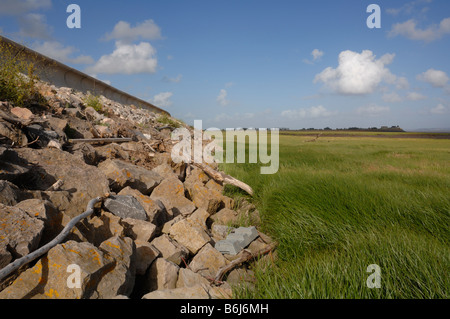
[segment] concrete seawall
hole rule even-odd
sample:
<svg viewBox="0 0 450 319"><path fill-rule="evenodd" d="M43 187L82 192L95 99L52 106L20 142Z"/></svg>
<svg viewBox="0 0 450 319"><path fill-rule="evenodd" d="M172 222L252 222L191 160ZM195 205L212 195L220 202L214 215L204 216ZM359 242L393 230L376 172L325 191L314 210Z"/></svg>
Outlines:
<svg viewBox="0 0 450 319"><path fill-rule="evenodd" d="M82 72L35 51L0 35L0 43L4 43L10 46L14 54L22 54L28 61L33 62L36 68L36 72L40 79L59 87L69 87L85 93L89 91L93 94L102 95L121 104L130 105L132 104L138 107L144 108L154 112L170 115L168 112L150 103L111 86Z"/></svg>

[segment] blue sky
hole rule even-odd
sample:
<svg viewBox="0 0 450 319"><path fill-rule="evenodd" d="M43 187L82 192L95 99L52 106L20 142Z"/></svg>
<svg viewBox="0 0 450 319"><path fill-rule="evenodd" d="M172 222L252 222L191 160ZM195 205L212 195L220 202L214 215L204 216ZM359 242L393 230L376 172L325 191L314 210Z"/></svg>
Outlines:
<svg viewBox="0 0 450 319"><path fill-rule="evenodd" d="M196 119L203 120L203 127L241 127L338 128L354 126L365 127L398 125L409 130L424 128L450 128L450 68L449 64L450 34L450 2L446 0L372 1L353 0L313 1L236 0L206 1L109 1L1 0L0 5L0 30L1 34L109 83L118 88L151 102L190 124ZM71 29L66 26L67 6L73 2L81 7L81 29ZM366 7L373 2L381 7L381 29L368 29Z"/></svg>

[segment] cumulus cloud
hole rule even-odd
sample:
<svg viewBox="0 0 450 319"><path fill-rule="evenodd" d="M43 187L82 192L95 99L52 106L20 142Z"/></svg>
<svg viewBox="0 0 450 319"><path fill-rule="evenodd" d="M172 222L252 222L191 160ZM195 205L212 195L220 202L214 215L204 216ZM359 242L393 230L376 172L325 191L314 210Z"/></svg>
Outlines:
<svg viewBox="0 0 450 319"><path fill-rule="evenodd" d="M413 19L400 23L394 24L388 34L389 37L395 37L400 35L412 40L417 40L426 42L430 42L439 39L448 34L450 34L450 17L442 20L438 26L434 24L427 27L428 28L422 29L417 27L417 21Z"/></svg>
<svg viewBox="0 0 450 319"><path fill-rule="evenodd" d="M450 112L450 108L445 106L442 104L438 104L438 105L430 110L431 113L434 114L445 114Z"/></svg>
<svg viewBox="0 0 450 319"><path fill-rule="evenodd" d="M36 39L47 39L45 40L51 39L52 28L47 24L45 16L41 14L33 13L27 13L29 14L20 15L18 18L19 30L18 34L21 36L28 37Z"/></svg>
<svg viewBox="0 0 450 319"><path fill-rule="evenodd" d="M431 3L433 1L431 0L417 0L410 2L406 3L402 6L397 8L390 8L386 9L387 13L392 15L395 16L401 13L410 14L411 14L415 11L418 6L425 4ZM421 9L422 13L428 10L428 7L425 7Z"/></svg>
<svg viewBox="0 0 450 319"><path fill-rule="evenodd" d="M414 101L426 99L426 96L423 95L417 92L409 92L408 94L407 92L406 98L407 100Z"/></svg>
<svg viewBox="0 0 450 319"><path fill-rule="evenodd" d="M138 40L153 40L161 38L161 30L151 18L133 27L126 21L120 21L114 26L113 31L105 35L105 40L118 40L126 42L132 42Z"/></svg>
<svg viewBox="0 0 450 319"><path fill-rule="evenodd" d="M171 92L162 92L154 96L151 102L157 106L160 107L169 107L173 105L172 101L170 101L170 99L173 95L173 93Z"/></svg>
<svg viewBox="0 0 450 319"><path fill-rule="evenodd" d="M357 114L367 116L377 116L390 112L390 108L386 106L381 106L373 104L370 104L370 105L359 107L356 111Z"/></svg>
<svg viewBox="0 0 450 319"><path fill-rule="evenodd" d="M315 106L308 108L303 108L295 110L288 110L282 111L281 115L282 117L286 117L290 119L316 118L323 117L328 117L336 114L338 112L331 112L321 105L317 106Z"/></svg>
<svg viewBox="0 0 450 319"><path fill-rule="evenodd" d="M434 87L441 88L445 87L447 83L449 80L449 78L445 72L440 70L436 70L431 68L424 72L420 74L416 77L418 80L426 82L430 84Z"/></svg>
<svg viewBox="0 0 450 319"><path fill-rule="evenodd" d="M223 106L227 106L229 104L229 100L227 100L227 91L225 89L221 89L219 94L216 99L219 104L219 105Z"/></svg>
<svg viewBox="0 0 450 319"><path fill-rule="evenodd" d="M337 68L328 67L320 73L315 76L314 83L321 82L334 91L340 94L346 94L355 95L372 93L382 81L391 84L404 84L405 77L400 80L385 67L393 61L395 54L386 54L377 59L371 50L365 50L359 53L348 50L340 52L338 60L339 64Z"/></svg>
<svg viewBox="0 0 450 319"><path fill-rule="evenodd" d="M51 7L51 0L2 0L0 3L0 15L20 15L32 11L42 9L47 9Z"/></svg>
<svg viewBox="0 0 450 319"><path fill-rule="evenodd" d="M65 47L62 43L55 41L45 41L45 42L33 45L33 49L60 62L64 63L85 64L91 64L95 62L92 57L84 55L80 55L76 57L69 57L78 50L73 47L69 46Z"/></svg>
<svg viewBox="0 0 450 319"><path fill-rule="evenodd" d="M314 64L315 61L321 58L324 54L324 52L318 49L314 49L311 53L312 57L312 60L305 59L302 61L308 64Z"/></svg>
<svg viewBox="0 0 450 319"><path fill-rule="evenodd" d="M110 55L104 55L91 67L87 68L86 72L91 73L119 74L155 73L157 66L156 50L152 47L150 43L144 42L137 44L129 44L117 41L115 50Z"/></svg>
<svg viewBox="0 0 450 319"><path fill-rule="evenodd" d="M385 93L382 97L382 98L384 102L388 102L392 103L401 102L402 100L401 96L398 93L394 92L390 92L392 93Z"/></svg>

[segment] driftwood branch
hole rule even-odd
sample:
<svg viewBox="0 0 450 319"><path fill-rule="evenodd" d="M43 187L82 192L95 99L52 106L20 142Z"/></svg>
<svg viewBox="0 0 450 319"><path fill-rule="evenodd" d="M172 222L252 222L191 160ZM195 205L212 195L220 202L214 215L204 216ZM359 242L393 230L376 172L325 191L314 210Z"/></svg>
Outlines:
<svg viewBox="0 0 450 319"><path fill-rule="evenodd" d="M110 143L127 142L131 142L132 140L132 138L94 138L90 139L69 139L68 142L71 143L84 143L82 142L89 143L96 143L101 142Z"/></svg>
<svg viewBox="0 0 450 319"><path fill-rule="evenodd" d="M64 228L59 235L58 235L50 242L29 254L20 258L9 264L5 267L0 270L0 280L1 280L22 266L41 256L47 252L52 248L64 240L71 230L79 221L88 216L92 214L94 210L94 205L103 200L103 197L96 197L89 202L87 206L87 210L83 213L73 218Z"/></svg>
<svg viewBox="0 0 450 319"><path fill-rule="evenodd" d="M264 255L270 252L276 247L276 243L271 243L273 244L270 244L264 248L252 254L248 250L244 250L239 253L239 257L229 264L219 269L214 279L215 282L219 282L222 281L223 276L230 271L236 267L243 263L259 257L260 256Z"/></svg>
<svg viewBox="0 0 450 319"><path fill-rule="evenodd" d="M222 172L217 171L212 168L206 164L202 163L197 163L193 162L192 164L203 170L206 174L221 184L229 184L237 187L245 191L252 196L253 196L253 189L248 185L241 181L240 181L233 177Z"/></svg>

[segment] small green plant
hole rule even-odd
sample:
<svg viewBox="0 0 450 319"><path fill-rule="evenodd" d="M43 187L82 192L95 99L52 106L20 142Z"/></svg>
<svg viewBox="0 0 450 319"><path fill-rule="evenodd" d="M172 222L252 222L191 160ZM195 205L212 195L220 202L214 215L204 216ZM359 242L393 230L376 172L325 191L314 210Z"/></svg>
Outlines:
<svg viewBox="0 0 450 319"><path fill-rule="evenodd" d="M102 112L103 108L103 106L100 100L99 96L98 96L90 94L85 98L85 103L88 107L92 107L95 111L100 112Z"/></svg>
<svg viewBox="0 0 450 319"><path fill-rule="evenodd" d="M181 124L177 121L176 121L170 117L166 114L165 114L158 116L157 120L159 123L166 124L171 126L177 128L181 127Z"/></svg>
<svg viewBox="0 0 450 319"><path fill-rule="evenodd" d="M35 73L35 67L33 63L26 60L24 54L16 51L12 45L0 41L0 100L4 100L9 101L18 106L22 106L36 98L38 94L37 90L35 87L35 81L39 79Z"/></svg>

